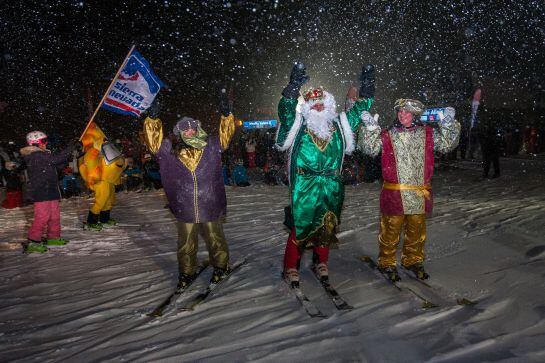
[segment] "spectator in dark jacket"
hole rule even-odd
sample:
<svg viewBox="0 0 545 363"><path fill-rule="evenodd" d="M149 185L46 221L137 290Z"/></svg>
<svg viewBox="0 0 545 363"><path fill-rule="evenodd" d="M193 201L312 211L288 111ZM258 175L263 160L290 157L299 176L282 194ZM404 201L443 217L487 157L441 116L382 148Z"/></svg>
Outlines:
<svg viewBox="0 0 545 363"><path fill-rule="evenodd" d="M34 220L32 225L28 232L28 241L24 246L25 252L44 252L48 249L41 242L43 229L47 228L47 245L65 245L68 241L60 237L60 210L59 201L61 198L57 170L68 162L75 147L74 143L70 145L65 149L56 155L52 155L50 151L46 149L48 143L46 134L40 131L34 131L27 134L26 138L28 146L20 150L26 163L28 172L30 193L30 197L34 204Z"/></svg>
<svg viewBox="0 0 545 363"><path fill-rule="evenodd" d="M63 169L63 177L61 181L62 185L62 196L65 198L69 198L76 195L79 195L80 191L79 181L76 176L75 176L71 167L67 167Z"/></svg>
<svg viewBox="0 0 545 363"><path fill-rule="evenodd" d="M151 190L152 186L156 189L161 189L162 187L161 180L161 176L159 170L159 165L156 160L154 160L150 154L145 154L143 166L144 172L143 178L144 182L144 186L146 190Z"/></svg>
<svg viewBox="0 0 545 363"><path fill-rule="evenodd" d="M123 175L124 184L125 188L125 192L136 190L141 193L140 187L143 181L142 171L135 163L133 158L127 158L128 167L124 170Z"/></svg>
<svg viewBox="0 0 545 363"><path fill-rule="evenodd" d="M250 184L248 178L246 169L243 164L242 160L239 160L233 168L232 173L231 171L232 180L234 185L243 187L250 186Z"/></svg>
<svg viewBox="0 0 545 363"><path fill-rule="evenodd" d="M496 178L500 176L500 169L499 160L501 144L501 134L499 128L498 122L492 119L491 115L487 112L487 108L481 104L478 114L479 125L478 123L479 140L481 147L483 162L483 178L488 178L491 165L493 165L494 172L491 178Z"/></svg>
<svg viewBox="0 0 545 363"><path fill-rule="evenodd" d="M22 177L20 171L24 169L24 165L17 166L16 162L8 161L5 164L5 170L3 170L3 175L6 182L6 194L5 199L2 203L2 207L7 209L11 209L23 206L22 193L22 186L23 188Z"/></svg>
<svg viewBox="0 0 545 363"><path fill-rule="evenodd" d="M7 152L5 152L3 147L1 145L0 147L0 186L3 186L4 181L4 177L3 177L6 171L6 165L10 160L10 158Z"/></svg>

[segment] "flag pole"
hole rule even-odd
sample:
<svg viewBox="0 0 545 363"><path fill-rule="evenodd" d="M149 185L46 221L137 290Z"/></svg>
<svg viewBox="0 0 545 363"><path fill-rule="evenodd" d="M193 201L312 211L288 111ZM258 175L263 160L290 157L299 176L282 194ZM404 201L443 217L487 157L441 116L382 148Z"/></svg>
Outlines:
<svg viewBox="0 0 545 363"><path fill-rule="evenodd" d="M93 122L94 118L98 112L109 92L114 83L123 69L131 54L135 47L133 44L129 51L120 67L117 72L109 86L103 96L101 100L95 109L93 114L92 115L85 128L79 139L79 141L81 141L87 130L92 122Z"/></svg>

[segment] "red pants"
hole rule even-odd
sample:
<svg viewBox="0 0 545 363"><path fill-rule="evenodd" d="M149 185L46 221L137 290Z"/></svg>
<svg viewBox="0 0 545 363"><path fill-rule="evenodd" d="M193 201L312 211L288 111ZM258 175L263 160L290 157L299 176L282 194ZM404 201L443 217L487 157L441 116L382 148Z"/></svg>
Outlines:
<svg viewBox="0 0 545 363"><path fill-rule="evenodd" d="M22 196L22 192L20 191L13 191L11 192L6 192L5 200L2 203L2 207L7 209L11 209L19 207L22 207L23 203Z"/></svg>
<svg viewBox="0 0 545 363"><path fill-rule="evenodd" d="M51 200L53 201L34 202L34 221L28 232L28 238L34 241L41 241L43 230L47 228L47 238L52 239L59 238L61 229L60 220L60 209L59 200Z"/></svg>
<svg viewBox="0 0 545 363"><path fill-rule="evenodd" d="M248 160L248 168L254 168L256 167L255 160L256 153L254 152L247 152Z"/></svg>
<svg viewBox="0 0 545 363"><path fill-rule="evenodd" d="M292 230L288 238L285 251L284 260L284 270L292 268L299 269L299 263L302 255L303 249L299 247L296 243L295 230ZM329 254L329 247L314 247L313 251L315 255L318 259L318 263L327 263Z"/></svg>

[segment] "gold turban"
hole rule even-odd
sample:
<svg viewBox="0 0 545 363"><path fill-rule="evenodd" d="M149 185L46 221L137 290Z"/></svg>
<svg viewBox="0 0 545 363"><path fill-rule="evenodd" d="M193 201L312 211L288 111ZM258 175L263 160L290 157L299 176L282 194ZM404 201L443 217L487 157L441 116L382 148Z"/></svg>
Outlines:
<svg viewBox="0 0 545 363"><path fill-rule="evenodd" d="M415 115L420 115L424 112L425 107L423 103L417 100L409 99L399 99L395 102L394 109L395 112L399 111L399 109L403 109Z"/></svg>

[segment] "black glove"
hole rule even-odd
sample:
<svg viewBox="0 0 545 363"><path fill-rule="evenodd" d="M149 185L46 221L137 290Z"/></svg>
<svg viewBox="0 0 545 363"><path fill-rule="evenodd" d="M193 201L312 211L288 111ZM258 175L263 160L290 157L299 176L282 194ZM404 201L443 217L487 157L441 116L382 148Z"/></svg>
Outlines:
<svg viewBox="0 0 545 363"><path fill-rule="evenodd" d="M148 109L148 117L152 118L153 119L157 119L159 116L160 111L161 107L159 101L156 99L155 99L151 106Z"/></svg>
<svg viewBox="0 0 545 363"><path fill-rule="evenodd" d="M225 87L221 89L220 97L219 110L222 115L226 117L232 112L230 103L228 97L227 89Z"/></svg>
<svg viewBox="0 0 545 363"><path fill-rule="evenodd" d="M66 145L66 150L70 153L77 148L80 144L79 140L75 138L68 140L67 144Z"/></svg>
<svg viewBox="0 0 545 363"><path fill-rule="evenodd" d="M309 77L306 73L306 69L305 65L301 62L296 62L293 67L291 73L289 82L282 92L282 95L287 98L298 98L300 89L301 89L302 85L306 83L309 79Z"/></svg>
<svg viewBox="0 0 545 363"><path fill-rule="evenodd" d="M359 98L373 98L375 93L375 69L373 65L367 64L362 67L362 71L360 77L361 84L359 91Z"/></svg>
<svg viewBox="0 0 545 363"><path fill-rule="evenodd" d="M80 141L78 137L76 137L71 140L71 141L75 146L77 148L82 146L82 142Z"/></svg>

